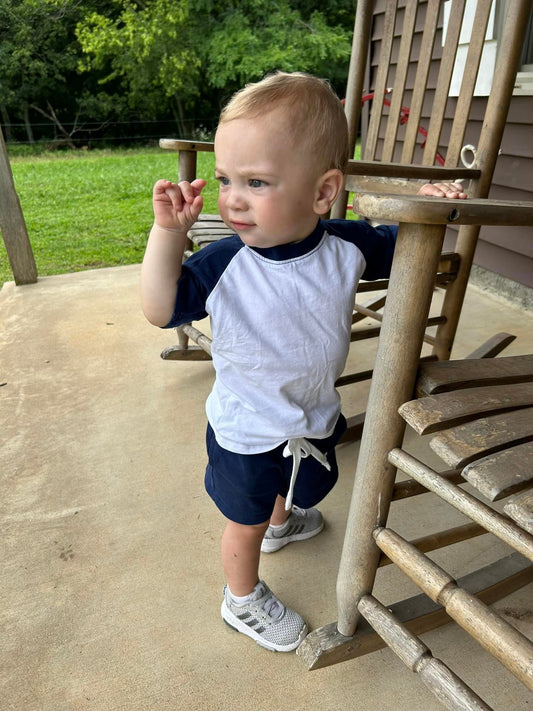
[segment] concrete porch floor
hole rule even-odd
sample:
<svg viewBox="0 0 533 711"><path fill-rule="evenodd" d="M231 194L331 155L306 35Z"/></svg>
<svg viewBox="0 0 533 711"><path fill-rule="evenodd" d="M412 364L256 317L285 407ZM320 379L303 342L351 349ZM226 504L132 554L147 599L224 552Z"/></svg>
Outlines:
<svg viewBox="0 0 533 711"><path fill-rule="evenodd" d="M308 672L298 655L269 653L223 624L219 612L223 581L218 545L224 521L203 490L205 401L213 380L212 364L164 362L159 351L174 342L174 332L155 329L142 318L138 296L138 265L43 278L37 284L20 287L8 282L0 293L0 397L2 420L0 471L3 567L0 585L0 708L4 711L160 710L209 711L425 711L442 708L428 689L387 649L326 669ZM263 558L261 574L282 600L299 611L312 629L336 620L335 582L358 447L350 444L339 447L340 482L321 507L328 525L320 536ZM502 711L532 709L533 703L527 690L453 623L423 636L423 641L491 706ZM462 357L499 330L518 335L505 354L516 355L533 351L533 315L471 288L468 293L453 357ZM410 514L402 502L392 514L401 534L420 536L429 520L462 521L461 515L446 512L437 500L417 496ZM458 576L498 558L505 547L488 534L469 543L449 572ZM532 586L526 587L494 605L528 636L533 634ZM379 598L387 605L416 592L391 566L379 574ZM366 385L342 391L346 414L364 410ZM363 367L371 367L373 345L359 345L356 354ZM436 552L433 557L446 568L450 553Z"/></svg>

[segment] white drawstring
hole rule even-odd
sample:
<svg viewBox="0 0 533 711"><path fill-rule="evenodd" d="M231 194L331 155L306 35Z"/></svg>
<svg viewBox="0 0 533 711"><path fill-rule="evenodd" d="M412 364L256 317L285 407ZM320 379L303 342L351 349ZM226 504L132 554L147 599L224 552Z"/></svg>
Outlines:
<svg viewBox="0 0 533 711"><path fill-rule="evenodd" d="M325 454L304 438L289 439L283 451L283 457L293 457L293 465L289 489L286 499L285 506L285 510L291 510L293 493L300 464L301 459L311 455L329 471L331 470L331 466L327 460Z"/></svg>

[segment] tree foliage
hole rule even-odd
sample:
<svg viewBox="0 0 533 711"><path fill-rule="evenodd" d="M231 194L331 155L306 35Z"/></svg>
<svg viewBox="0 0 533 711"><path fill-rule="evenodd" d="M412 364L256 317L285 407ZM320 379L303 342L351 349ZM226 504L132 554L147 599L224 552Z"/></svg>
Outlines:
<svg viewBox="0 0 533 711"><path fill-rule="evenodd" d="M63 139L70 136L61 123L68 120L72 125L93 114L84 110L84 102L90 104L95 92L96 85L94 76L81 76L78 70L78 64L81 48L75 36L75 28L89 10L99 10L107 0L0 0L0 108L3 122L8 125L11 117L25 122L29 140L33 138L31 119L38 115L40 121L44 119L52 122Z"/></svg>
<svg viewBox="0 0 533 711"><path fill-rule="evenodd" d="M331 77L331 70L346 64L350 53L349 33L341 28L328 26L323 14L316 9L305 19L299 11L291 7L289 2L281 0L250 0L236 4L230 9L220 13L204 46L204 57L207 79L212 86L241 85L251 79L258 79L267 72L276 69L288 71L307 71Z"/></svg>
<svg viewBox="0 0 533 711"><path fill-rule="evenodd" d="M329 78L339 92L343 91L348 65L355 0L339 0L333 5L320 3L315 0L229 0L223 3L212 0L0 0L0 108L5 123L8 116L25 117L27 125L36 113L53 121L60 133L65 119L77 125L85 120L102 121L111 118L163 119L173 115L182 124L187 117L206 112L215 117L222 101L238 87L275 69L308 71Z"/></svg>
<svg viewBox="0 0 533 711"><path fill-rule="evenodd" d="M190 19L190 0L155 0L141 4L125 0L114 0L118 11L114 18L95 12L88 15L77 27L77 36L84 54L80 60L79 67L81 71L99 70L104 74L100 82L104 87L113 82L118 83L121 93L127 96L129 105L145 117L154 118L169 109L182 109L182 99L196 96L200 90L200 61L194 42L193 23Z"/></svg>

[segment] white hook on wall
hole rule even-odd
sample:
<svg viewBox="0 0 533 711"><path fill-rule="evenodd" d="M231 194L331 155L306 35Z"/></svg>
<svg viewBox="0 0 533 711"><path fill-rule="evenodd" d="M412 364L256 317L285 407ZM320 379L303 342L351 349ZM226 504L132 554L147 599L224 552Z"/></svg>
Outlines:
<svg viewBox="0 0 533 711"><path fill-rule="evenodd" d="M468 144L462 147L460 155L461 160L464 166L469 169L476 167L477 159L477 148L470 144ZM469 162L467 159L467 154L471 152L472 158Z"/></svg>

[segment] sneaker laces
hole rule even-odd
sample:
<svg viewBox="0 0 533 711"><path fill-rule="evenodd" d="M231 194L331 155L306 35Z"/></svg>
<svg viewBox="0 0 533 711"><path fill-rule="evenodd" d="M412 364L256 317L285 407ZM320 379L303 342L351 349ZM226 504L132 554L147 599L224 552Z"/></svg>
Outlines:
<svg viewBox="0 0 533 711"><path fill-rule="evenodd" d="M263 605L263 609L266 613L269 616L273 619L276 620L280 619L284 612L285 608L283 604L271 593L270 593L265 601Z"/></svg>
<svg viewBox="0 0 533 711"><path fill-rule="evenodd" d="M285 504L285 510L289 511L292 507L292 503L293 493L300 465L301 459L311 455L329 471L331 470L331 466L327 460L325 454L322 452L305 438L289 439L283 451L283 457L293 457L293 464L289 488Z"/></svg>

